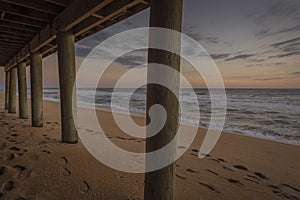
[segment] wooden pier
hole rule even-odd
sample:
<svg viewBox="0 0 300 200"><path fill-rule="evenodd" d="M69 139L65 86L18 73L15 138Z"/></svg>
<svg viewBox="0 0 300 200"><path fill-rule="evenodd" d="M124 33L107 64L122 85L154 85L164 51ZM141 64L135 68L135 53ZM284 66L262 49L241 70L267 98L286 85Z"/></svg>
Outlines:
<svg viewBox="0 0 300 200"><path fill-rule="evenodd" d="M0 0L0 66L6 71L5 92L5 108L10 113L16 113L16 90L18 84L19 100L19 117L24 119L28 117L27 101L26 66L30 66L31 81L31 119L33 127L43 127L43 94L42 59L58 51L59 78L61 97L61 137L63 143L77 143L78 138L74 122L73 110L76 109L72 100L74 96L73 87L76 78L75 55L74 43L127 18L145 9L150 7L150 26L166 28L181 32L182 18L182 0L81 0ZM168 118L165 126L157 137L147 139L147 151L155 150L168 143L176 134L178 123L178 102L175 96L162 87L148 86L147 97L147 112L152 104L162 104L168 112L173 114ZM146 174L145 185L145 199L174 199L175 175L175 162L162 169ZM154 49L149 49L149 63L154 62L168 65L180 72L180 61L179 56L173 56L169 53ZM179 77L174 77L177 81L179 84ZM156 93L164 94L157 97ZM162 73L157 70L152 73Z"/></svg>

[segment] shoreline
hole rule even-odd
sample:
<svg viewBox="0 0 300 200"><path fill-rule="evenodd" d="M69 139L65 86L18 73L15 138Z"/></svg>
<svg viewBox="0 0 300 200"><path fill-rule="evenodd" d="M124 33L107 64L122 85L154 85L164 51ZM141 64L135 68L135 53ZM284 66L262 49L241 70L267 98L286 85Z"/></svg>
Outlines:
<svg viewBox="0 0 300 200"><path fill-rule="evenodd" d="M286 144L296 146L300 146L300 140L299 143L295 143L287 141L282 141L281 139L283 138L278 139L274 136L269 135L265 136L264 137L262 133L258 133L258 135L256 135L249 133L237 132L228 130L225 128L223 128L222 131L230 134L235 134L243 136L248 137L266 140L269 141L277 142L282 144ZM111 110L109 106L97 105L94 106L92 105L88 103L82 102L82 104L87 104L85 105L80 105L77 107L89 109L93 109L93 107L95 107L96 110L100 111L111 112ZM140 117L144 118L145 116L145 114L141 112L135 111L129 111L131 115L136 117ZM180 123L186 126L198 127L199 128L208 129L208 127L206 126L197 126L187 122L182 122ZM126 110L124 109L114 107L116 108L113 108L117 111L116 113L118 114L127 115ZM44 98L44 101L59 103L60 103L59 99Z"/></svg>

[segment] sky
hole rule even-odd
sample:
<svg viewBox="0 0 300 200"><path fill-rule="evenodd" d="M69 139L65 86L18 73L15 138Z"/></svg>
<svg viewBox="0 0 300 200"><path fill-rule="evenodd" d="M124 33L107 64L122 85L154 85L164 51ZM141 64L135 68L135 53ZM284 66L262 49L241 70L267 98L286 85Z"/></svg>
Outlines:
<svg viewBox="0 0 300 200"><path fill-rule="evenodd" d="M182 32L195 40L201 44L211 57L217 66L222 76L224 83L227 88L300 88L300 0L254 0L250 1L232 0L184 0ZM134 28L143 27L147 27L149 23L149 8L113 26L76 43L76 56L77 68L79 68L83 60L97 44L117 33ZM147 51L141 50L124 55L116 60L110 67L103 79L103 85L106 87L112 87L116 80L125 72L142 64L145 64L147 59ZM44 87L58 87L58 76L57 55L56 53L43 59ZM188 72L189 67L187 62L182 61L181 68L182 73L191 82L194 87L206 87L202 78ZM137 80L145 77L137 74L125 80L124 87L131 87ZM89 82L93 81L94 70L90 70L90 74L85 75L85 81L88 87ZM103 60L94 58L95 67L102 67ZM0 69L0 87L3 88L4 78L4 73ZM29 87L29 68L28 66L27 70ZM145 37L145 41L149 39Z"/></svg>

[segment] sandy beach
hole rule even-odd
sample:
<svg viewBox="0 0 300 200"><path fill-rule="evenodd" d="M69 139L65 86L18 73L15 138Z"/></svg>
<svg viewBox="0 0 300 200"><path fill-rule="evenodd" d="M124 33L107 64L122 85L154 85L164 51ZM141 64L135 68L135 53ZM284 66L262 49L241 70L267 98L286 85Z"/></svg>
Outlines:
<svg viewBox="0 0 300 200"><path fill-rule="evenodd" d="M85 148L80 141L78 144L61 144L60 139L60 108L57 102L44 101L44 128L31 128L30 118L26 120L19 119L17 114L9 114L4 110L3 95L0 95L0 199L12 200L19 199L33 200L80 199L114 199L118 200L143 199L143 189L144 175L126 173L114 170L97 161ZM187 152L177 161L176 200L189 199L194 200L205 199L300 199L300 147L296 146L247 136L224 132L212 152L202 160L197 157L198 151L205 132L204 128L199 128L197 137ZM125 149L139 151L144 149L144 140L130 138L117 128L112 120L110 111L97 111L106 127L105 132L114 143ZM134 120L140 124L144 124L144 117L134 116ZM91 133L95 130L89 129Z"/></svg>

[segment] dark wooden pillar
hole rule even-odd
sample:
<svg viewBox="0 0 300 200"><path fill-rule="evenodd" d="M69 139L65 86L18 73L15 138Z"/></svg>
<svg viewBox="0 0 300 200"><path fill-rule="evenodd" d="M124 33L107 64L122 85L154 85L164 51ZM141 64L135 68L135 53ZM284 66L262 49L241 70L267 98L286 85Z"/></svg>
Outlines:
<svg viewBox="0 0 300 200"><path fill-rule="evenodd" d="M8 110L9 104L9 91L10 75L10 71L6 71L5 87L5 109Z"/></svg>
<svg viewBox="0 0 300 200"><path fill-rule="evenodd" d="M9 90L9 101L8 112L11 113L16 113L16 98L17 82L17 69L18 68L14 67L10 69Z"/></svg>
<svg viewBox="0 0 300 200"><path fill-rule="evenodd" d="M35 127L42 127L43 125L43 85L42 58L42 54L38 53L32 53L30 56L30 64L31 84L31 108L32 126Z"/></svg>
<svg viewBox="0 0 300 200"><path fill-rule="evenodd" d="M17 67L18 73L18 84L19 102L19 117L22 119L27 119L28 117L27 99L27 90L26 73L26 64L23 62L19 63L18 64L18 69Z"/></svg>
<svg viewBox="0 0 300 200"><path fill-rule="evenodd" d="M149 110L152 105L159 104L164 107L168 116L165 125L161 131L156 135L146 139L146 152L151 152L161 148L168 144L173 139L177 132L178 126L179 104L176 96L168 89L156 84L147 84L147 123L150 123ZM144 200L170 200L174 199L175 185L175 175L176 165L175 162L166 167L153 172L149 172L145 174ZM182 10L183 4L182 0L151 0L150 17L150 27L158 27L172 29L180 32L182 25ZM173 54L169 52L156 49L149 49L148 56L148 63L156 63L166 65L180 72L180 56ZM172 37L168 37L165 35L154 35L150 32L149 44L158 37L167 37L165 38L160 38L161 41L166 41L166 44L170 44L180 52L180 38ZM165 78L171 78L175 84L175 93L179 94L179 74L174 77L170 77L166 73ZM148 69L148 76L158 74L160 77L165 76L160 73L164 73L152 67ZM147 164L147 158L146 160L146 166Z"/></svg>
<svg viewBox="0 0 300 200"><path fill-rule="evenodd" d="M75 125L75 117L77 117L72 114L76 113L76 90L75 86L76 74L75 55L74 38L73 32L70 31L66 32L57 32L58 58L59 74L60 92L61 114L62 141L62 142L69 143L78 143L78 138L77 131Z"/></svg>

